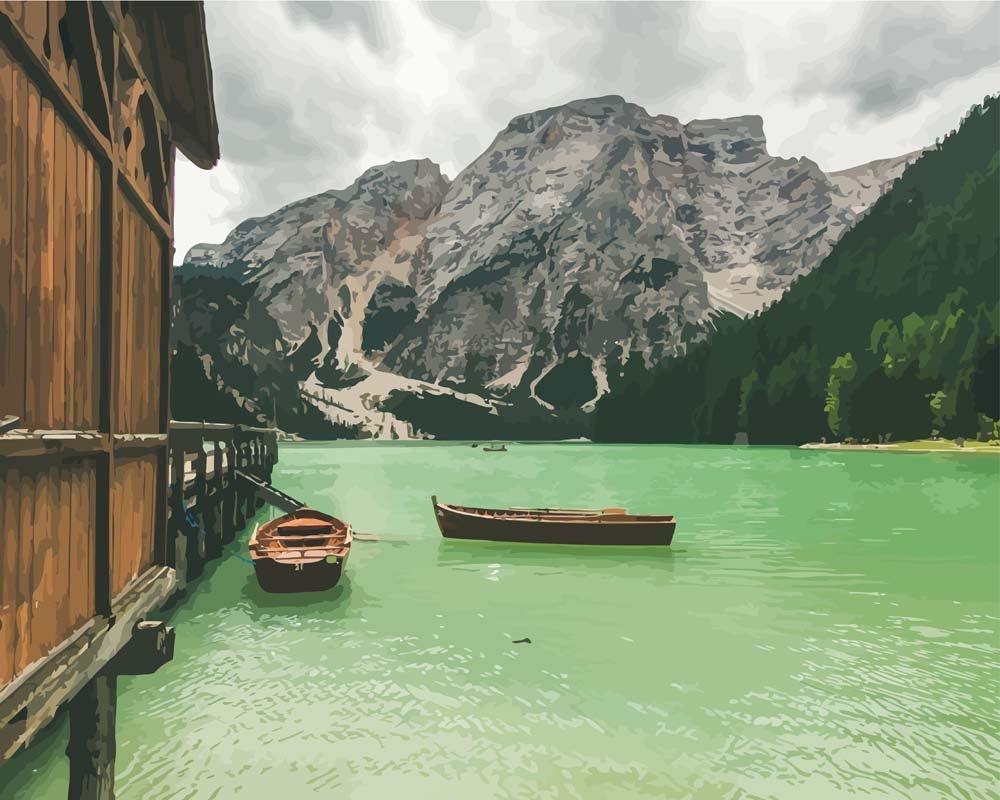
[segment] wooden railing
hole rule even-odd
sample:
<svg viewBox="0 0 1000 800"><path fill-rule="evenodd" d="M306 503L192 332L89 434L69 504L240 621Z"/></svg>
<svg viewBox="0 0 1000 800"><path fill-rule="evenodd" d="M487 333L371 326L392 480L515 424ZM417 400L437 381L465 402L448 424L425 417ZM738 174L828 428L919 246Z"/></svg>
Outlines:
<svg viewBox="0 0 1000 800"><path fill-rule="evenodd" d="M60 431L12 431L0 436L0 467L26 473L48 468L48 463L72 453L77 458L107 458L120 451L141 452L153 447L167 448L167 486L155 481L152 500L166 509L166 530L147 531L156 544L154 562L111 601L108 611L97 610L38 658L33 660L0 686L0 764L50 722L56 712L99 674L132 674L149 668L149 659L170 659L173 638L156 631L156 646L143 646L141 624L148 614L163 606L192 578L202 571L205 561L220 554L262 502L249 482L237 479L236 470L267 481L277 460L277 430L236 425L172 422L167 435L111 435L94 432ZM67 594L51 594L51 602L66 604ZM8 539L19 529L9 526L0 526ZM0 662L8 667L9 652L0 652ZM136 500L136 489L122 501ZM39 506L37 497L30 497L32 505ZM100 572L100 561L94 567L95 576ZM130 666L138 659L146 666ZM99 552L108 557L107 545Z"/></svg>
<svg viewBox="0 0 1000 800"><path fill-rule="evenodd" d="M172 422L169 429L169 459L167 502L167 561L175 568L180 586L200 574L206 561L217 557L263 502L245 483L237 480L236 469L268 482L278 457L276 429L214 423Z"/></svg>

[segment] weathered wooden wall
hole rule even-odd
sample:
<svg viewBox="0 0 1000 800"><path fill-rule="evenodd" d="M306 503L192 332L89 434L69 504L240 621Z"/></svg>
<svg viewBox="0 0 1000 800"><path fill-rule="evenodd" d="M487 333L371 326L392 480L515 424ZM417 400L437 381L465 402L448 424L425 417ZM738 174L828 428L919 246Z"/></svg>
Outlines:
<svg viewBox="0 0 1000 800"><path fill-rule="evenodd" d="M46 3L0 2L0 417L19 417L14 434L0 436L0 527L4 557L0 563L0 694L92 618L112 616L114 602L145 572L169 562L165 543L169 357L168 352L171 186L174 152L168 125L135 53L142 45L125 4L54 1Z"/></svg>
<svg viewBox="0 0 1000 800"><path fill-rule="evenodd" d="M29 429L96 429L99 384L99 268L101 212L101 177L92 154L66 125L6 49L0 46L0 155L0 220L0 258L6 267L0 285L0 311L4 316L4 340L0 352L0 411L22 418L21 427Z"/></svg>
<svg viewBox="0 0 1000 800"><path fill-rule="evenodd" d="M0 463L0 543L3 568L0 577L0 685L5 684L60 643L67 634L95 615L94 579L95 473L93 458L53 464Z"/></svg>
<svg viewBox="0 0 1000 800"><path fill-rule="evenodd" d="M231 539L241 510L256 508L256 498L238 498L235 467L240 449L251 445L257 455L249 467L269 473L272 433L227 427L211 442L213 470L208 469L202 434L185 434L171 447L169 432L169 306L175 149L178 145L197 165L208 169L219 160L218 138L203 8L199 2L169 4L99 1L0 2L0 762L28 743L71 699L70 796L113 797L115 680L118 674L147 674L173 657L173 633L144 618L167 601L189 576L186 554L191 543L214 542L209 553L195 546L195 560L221 552L220 542ZM168 534L168 485L171 453L181 456L171 491L180 501ZM188 444L197 450L193 503L184 466Z"/></svg>
<svg viewBox="0 0 1000 800"><path fill-rule="evenodd" d="M0 45L0 265L0 414L18 416L24 429L93 429L97 428L100 352L99 320L100 178L94 158L4 46ZM93 563L96 534L97 463L94 457L78 457L57 463L35 459L0 461L0 527L4 555L0 561L0 686L9 681L96 613Z"/></svg>

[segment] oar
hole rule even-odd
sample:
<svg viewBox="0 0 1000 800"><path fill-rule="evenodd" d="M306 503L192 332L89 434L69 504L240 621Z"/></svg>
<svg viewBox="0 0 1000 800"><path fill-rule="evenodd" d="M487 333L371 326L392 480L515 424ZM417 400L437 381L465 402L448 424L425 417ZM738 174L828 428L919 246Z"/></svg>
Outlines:
<svg viewBox="0 0 1000 800"><path fill-rule="evenodd" d="M361 541L372 541L376 542L380 541L391 542L405 542L414 541L414 537L400 537L376 533L364 532L353 532L353 539Z"/></svg>

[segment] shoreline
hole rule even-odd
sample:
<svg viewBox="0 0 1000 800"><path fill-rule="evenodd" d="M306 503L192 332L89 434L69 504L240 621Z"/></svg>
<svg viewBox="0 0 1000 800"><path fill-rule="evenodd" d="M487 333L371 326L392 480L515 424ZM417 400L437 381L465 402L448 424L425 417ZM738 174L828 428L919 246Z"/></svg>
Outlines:
<svg viewBox="0 0 1000 800"><path fill-rule="evenodd" d="M938 440L920 440L884 443L848 444L837 442L830 443L812 442L799 445L799 449L839 451L869 451L913 453L982 453L1000 455L1000 446L974 440L967 440L965 446L959 447L953 440L942 439Z"/></svg>

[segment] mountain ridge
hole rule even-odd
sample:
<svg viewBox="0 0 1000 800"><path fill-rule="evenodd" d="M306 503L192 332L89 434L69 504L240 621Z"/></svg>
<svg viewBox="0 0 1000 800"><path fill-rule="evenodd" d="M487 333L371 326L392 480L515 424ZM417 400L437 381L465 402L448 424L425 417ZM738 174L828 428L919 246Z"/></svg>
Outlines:
<svg viewBox="0 0 1000 800"><path fill-rule="evenodd" d="M653 115L618 96L583 99L514 117L485 151L450 181L429 158L372 166L347 188L327 190L239 224L222 243L194 245L179 272L217 273L255 284L255 294L277 323L286 353L300 355L302 388L332 394L369 433L379 427L379 409L392 391L432 386L477 397L496 414L505 406L529 403L551 410L590 409L607 388L607 372L629 352L640 352L651 364L703 339L718 318L732 312L744 316L764 307L813 266L918 154L882 159L826 175L810 158L775 158L768 153L762 117L755 115L682 122L668 115Z"/></svg>

